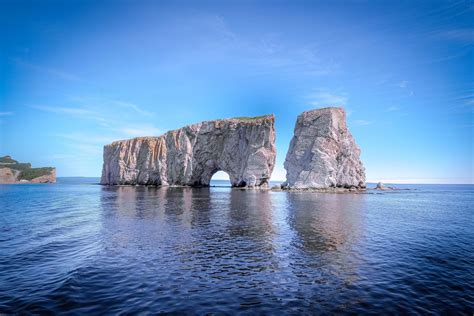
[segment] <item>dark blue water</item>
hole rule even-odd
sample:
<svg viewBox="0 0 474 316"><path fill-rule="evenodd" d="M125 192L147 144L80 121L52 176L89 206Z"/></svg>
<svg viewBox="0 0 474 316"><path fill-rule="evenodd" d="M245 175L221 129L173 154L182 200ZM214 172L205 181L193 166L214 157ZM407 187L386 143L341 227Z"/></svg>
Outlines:
<svg viewBox="0 0 474 316"><path fill-rule="evenodd" d="M312 314L357 313L361 314L448 313L472 315L474 309L474 186L410 186L417 190L364 194L329 194L249 191L220 187L194 189L182 188L108 187L68 180L55 185L1 185L0 191L0 312L99 314L169 312L191 314Z"/></svg>

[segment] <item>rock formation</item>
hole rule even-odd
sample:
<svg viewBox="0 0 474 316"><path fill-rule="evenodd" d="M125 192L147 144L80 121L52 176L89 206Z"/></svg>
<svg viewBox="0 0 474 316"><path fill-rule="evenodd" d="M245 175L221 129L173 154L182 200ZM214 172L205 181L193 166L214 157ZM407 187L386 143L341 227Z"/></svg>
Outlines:
<svg viewBox="0 0 474 316"><path fill-rule="evenodd" d="M27 183L56 183L56 169L51 167L32 168L30 163L21 163L13 159L9 156L0 157L0 184Z"/></svg>
<svg viewBox="0 0 474 316"><path fill-rule="evenodd" d="M140 137L127 140L117 141L104 147L102 176L101 183L114 185L123 184L202 186L208 186L214 173L220 170L224 171L229 175L232 186L241 187L266 187L270 178L274 166L276 151L275 146L274 115L252 118L236 118L203 122L187 126L177 130L170 131L160 137Z"/></svg>
<svg viewBox="0 0 474 316"><path fill-rule="evenodd" d="M387 186L383 183L382 182L378 182L375 188L373 189L376 190L384 191L389 190L403 190L396 187L392 186Z"/></svg>
<svg viewBox="0 0 474 316"><path fill-rule="evenodd" d="M0 169L0 184L10 184L15 183L17 182L18 174L21 172L16 170L5 167L1 168Z"/></svg>
<svg viewBox="0 0 474 316"><path fill-rule="evenodd" d="M375 188L375 190L387 190L387 188L382 182L378 182Z"/></svg>
<svg viewBox="0 0 474 316"><path fill-rule="evenodd" d="M292 189L319 189L336 188L359 189L365 188L365 170L359 158L360 151L346 125L346 116L343 108L325 108L303 112L298 117L294 131L294 136L291 141L284 165L287 172L287 181L281 186Z"/></svg>

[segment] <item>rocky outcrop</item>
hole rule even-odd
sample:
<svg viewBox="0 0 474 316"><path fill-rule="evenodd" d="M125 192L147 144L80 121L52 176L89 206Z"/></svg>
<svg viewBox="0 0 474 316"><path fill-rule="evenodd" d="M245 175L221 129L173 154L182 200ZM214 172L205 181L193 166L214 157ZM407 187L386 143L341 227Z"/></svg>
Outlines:
<svg viewBox="0 0 474 316"><path fill-rule="evenodd" d="M375 188L375 190L387 190L387 188L382 182L378 182Z"/></svg>
<svg viewBox="0 0 474 316"><path fill-rule="evenodd" d="M104 147L102 176L101 183L114 185L123 184L201 186L208 186L214 173L221 170L228 174L232 185L238 187L266 187L270 178L274 166L276 151L275 144L274 115L252 118L236 118L203 122L187 126L177 130L170 131L160 137L142 137L114 142Z"/></svg>
<svg viewBox="0 0 474 316"><path fill-rule="evenodd" d="M0 168L0 184L11 184L17 182L19 171L5 167L4 168Z"/></svg>
<svg viewBox="0 0 474 316"><path fill-rule="evenodd" d="M392 186L387 186L383 183L379 181L374 189L375 190L385 191L390 190L408 190L406 189L402 189Z"/></svg>
<svg viewBox="0 0 474 316"><path fill-rule="evenodd" d="M21 163L13 159L9 156L0 157L0 184L28 183L56 183L56 169L51 167L32 168L30 163Z"/></svg>
<svg viewBox="0 0 474 316"><path fill-rule="evenodd" d="M341 108L325 108L304 112L298 117L294 131L294 136L291 141L284 165L287 172L287 181L281 186L292 189L321 189L334 188L361 189L365 188L365 170L360 159L360 150L347 128L345 111Z"/></svg>
<svg viewBox="0 0 474 316"><path fill-rule="evenodd" d="M41 176L36 177L28 181L31 183L55 183L56 181L56 170L55 168L51 168L53 169L48 173Z"/></svg>

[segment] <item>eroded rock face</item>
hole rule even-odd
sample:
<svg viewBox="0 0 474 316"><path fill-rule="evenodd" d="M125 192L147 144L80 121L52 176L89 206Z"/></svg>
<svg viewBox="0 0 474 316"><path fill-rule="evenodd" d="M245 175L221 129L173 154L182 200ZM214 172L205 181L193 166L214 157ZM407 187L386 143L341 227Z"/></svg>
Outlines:
<svg viewBox="0 0 474 316"><path fill-rule="evenodd" d="M179 185L188 186L208 186L214 173L221 170L227 172L233 186L244 187L263 187L267 185L274 167L276 151L275 144L274 115L252 118L238 118L203 122L187 126L177 130L170 131L160 137L142 137L114 142L104 147L104 160L101 183L106 184Z"/></svg>
<svg viewBox="0 0 474 316"><path fill-rule="evenodd" d="M287 179L283 186L294 189L352 188L365 188L365 170L360 159L360 150L347 128L345 111L341 108L326 108L303 112L298 118L284 165L287 172Z"/></svg>
<svg viewBox="0 0 474 316"><path fill-rule="evenodd" d="M19 173L20 172L13 169L7 168L0 168L0 184L9 184L17 182L17 178Z"/></svg>
<svg viewBox="0 0 474 316"><path fill-rule="evenodd" d="M35 178L29 181L32 183L56 183L56 168L52 169L50 173Z"/></svg>

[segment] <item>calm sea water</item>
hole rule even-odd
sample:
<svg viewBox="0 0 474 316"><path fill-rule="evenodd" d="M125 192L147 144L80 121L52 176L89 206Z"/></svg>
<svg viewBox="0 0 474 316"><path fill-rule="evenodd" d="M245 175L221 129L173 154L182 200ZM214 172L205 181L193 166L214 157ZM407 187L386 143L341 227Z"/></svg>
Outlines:
<svg viewBox="0 0 474 316"><path fill-rule="evenodd" d="M453 313L471 315L474 311L474 186L439 185L409 186L413 190L366 194L331 194L245 191L222 187L192 189L187 188L110 187L91 184L91 179L62 181L55 185L0 185L0 312L99 314L168 312L190 314L320 314L324 313L401 314Z"/></svg>

